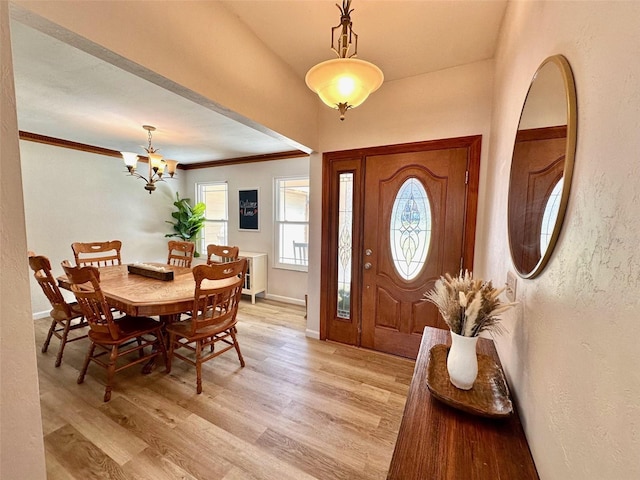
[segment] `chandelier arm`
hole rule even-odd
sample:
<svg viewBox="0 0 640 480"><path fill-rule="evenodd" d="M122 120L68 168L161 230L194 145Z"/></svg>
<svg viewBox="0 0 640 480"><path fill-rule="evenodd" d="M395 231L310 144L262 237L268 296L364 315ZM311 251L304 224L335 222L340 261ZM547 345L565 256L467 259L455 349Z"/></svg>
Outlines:
<svg viewBox="0 0 640 480"><path fill-rule="evenodd" d="M143 180L148 183L149 183L149 180L147 178L140 174L136 171L130 171L129 173L130 175Z"/></svg>
<svg viewBox="0 0 640 480"><path fill-rule="evenodd" d="M133 170L128 172L130 173L129 174L134 177L139 178L150 184L152 184L160 181L165 182L165 180L162 176L162 174L159 174L155 172L152 172L152 175L148 178L140 174L137 171Z"/></svg>
<svg viewBox="0 0 640 480"><path fill-rule="evenodd" d="M147 152L148 174L147 178L136 171L136 166L139 156L130 152L121 152L127 168L129 175L144 180L146 184L144 188L151 194L156 188L155 184L158 182L164 182L163 174L167 162L156 152L160 151L152 146L152 133L156 128L149 125L143 125L142 128L148 132L148 147L141 147ZM171 159L170 177L174 177L175 169L178 162Z"/></svg>

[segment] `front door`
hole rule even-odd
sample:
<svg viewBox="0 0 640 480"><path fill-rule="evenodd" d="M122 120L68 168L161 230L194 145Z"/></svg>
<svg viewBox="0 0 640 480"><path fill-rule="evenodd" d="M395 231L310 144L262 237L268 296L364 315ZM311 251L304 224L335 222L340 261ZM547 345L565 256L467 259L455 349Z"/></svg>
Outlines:
<svg viewBox="0 0 640 480"><path fill-rule="evenodd" d="M424 325L447 328L434 305L423 300L423 296L443 273L457 274L460 269L472 267L480 145L480 137L466 137L402 146L382 147L354 152L338 152L324 156L334 166L324 169L331 183L339 183L349 170L352 183L351 241L345 241L344 217L334 229L333 222L325 216L330 225L322 230L330 251L337 252L323 270L323 284L326 288L321 314L326 324L326 338L411 358L417 355ZM346 311L343 299L346 286L340 265L346 258L344 244L349 247L349 303ZM345 202L338 189L327 188L338 193L334 200L341 208L327 209L341 215ZM340 315L336 316L333 302L337 302ZM332 269L331 265L338 265L338 270ZM342 281L332 282L331 277Z"/></svg>

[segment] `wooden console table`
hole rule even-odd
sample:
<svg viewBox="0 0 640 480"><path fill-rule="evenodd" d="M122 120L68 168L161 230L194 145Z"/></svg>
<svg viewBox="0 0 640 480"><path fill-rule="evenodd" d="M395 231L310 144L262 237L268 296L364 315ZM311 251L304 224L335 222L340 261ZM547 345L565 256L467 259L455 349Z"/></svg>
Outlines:
<svg viewBox="0 0 640 480"><path fill-rule="evenodd" d="M437 344L450 344L450 333L445 330L425 327L399 432L387 479L400 480L475 480L516 479L520 480L539 479L517 412L506 418L493 419L476 416L450 407L432 396L426 386L427 363L431 347ZM500 364L493 341L481 338L478 342L477 351L493 357L496 363Z"/></svg>

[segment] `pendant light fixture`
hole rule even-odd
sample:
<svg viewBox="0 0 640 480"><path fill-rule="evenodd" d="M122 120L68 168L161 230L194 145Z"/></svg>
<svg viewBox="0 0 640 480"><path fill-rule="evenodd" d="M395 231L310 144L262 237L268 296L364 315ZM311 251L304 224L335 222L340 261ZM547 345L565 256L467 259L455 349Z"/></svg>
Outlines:
<svg viewBox="0 0 640 480"><path fill-rule="evenodd" d="M168 174L173 178L177 167L178 161L172 160L164 160L162 155L158 154L158 150L153 147L151 143L152 139L152 133L156 128L149 125L143 125L142 128L148 132L148 147L143 147L147 153L148 157L148 178L136 172L136 166L140 156L131 152L121 152L122 157L130 175L143 179L146 183L144 188L151 194L156 188L155 182L164 181L162 177L166 168Z"/></svg>
<svg viewBox="0 0 640 480"><path fill-rule="evenodd" d="M376 65L356 58L358 36L353 30L350 15L353 10L350 9L351 0L343 0L342 7L336 4L341 13L340 24L332 28L332 39L331 48L338 55L337 59L321 62L310 69L307 73L305 79L307 86L319 95L320 99L327 105L340 111L340 119L344 120L345 114L348 109L357 107L365 101L367 97L382 85L384 78L383 72ZM336 30L340 30L337 43L335 37ZM353 53L349 52L353 46Z"/></svg>

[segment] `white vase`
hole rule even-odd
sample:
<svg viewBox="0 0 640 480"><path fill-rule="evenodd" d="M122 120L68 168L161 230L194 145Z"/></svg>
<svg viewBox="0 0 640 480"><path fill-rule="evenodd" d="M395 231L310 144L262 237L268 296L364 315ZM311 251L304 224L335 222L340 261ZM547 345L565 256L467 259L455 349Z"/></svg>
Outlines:
<svg viewBox="0 0 640 480"><path fill-rule="evenodd" d="M476 349L478 337L468 337L459 335L451 331L452 344L447 357L447 368L451 383L456 387L463 390L468 390L472 388L478 372L478 367Z"/></svg>

